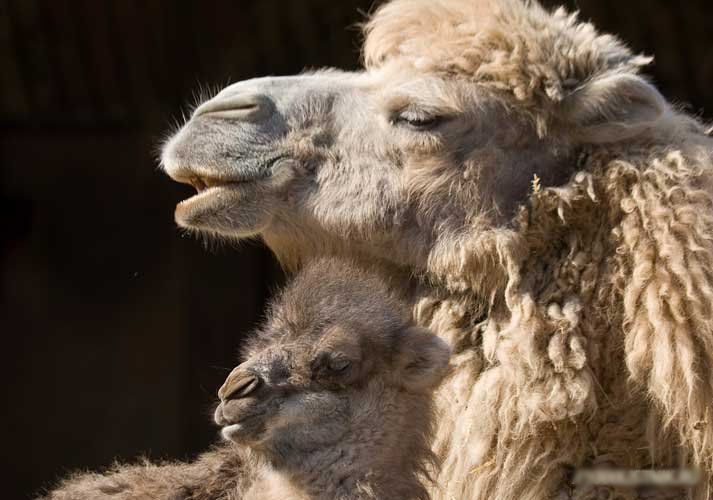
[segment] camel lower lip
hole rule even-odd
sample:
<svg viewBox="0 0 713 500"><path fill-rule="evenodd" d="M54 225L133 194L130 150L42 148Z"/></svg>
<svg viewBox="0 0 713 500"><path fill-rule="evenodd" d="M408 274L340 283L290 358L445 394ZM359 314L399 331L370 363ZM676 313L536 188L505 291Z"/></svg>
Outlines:
<svg viewBox="0 0 713 500"><path fill-rule="evenodd" d="M221 429L221 433L224 438L229 439L233 436L242 432L245 431L246 424L255 419L263 418L263 413L259 413L255 414L249 414L240 416L237 420L231 419L233 423L225 426Z"/></svg>

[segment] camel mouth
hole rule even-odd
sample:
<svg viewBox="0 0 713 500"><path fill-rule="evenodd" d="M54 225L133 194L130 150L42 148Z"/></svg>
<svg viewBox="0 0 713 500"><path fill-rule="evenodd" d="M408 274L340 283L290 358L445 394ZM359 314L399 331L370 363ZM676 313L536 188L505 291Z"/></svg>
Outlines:
<svg viewBox="0 0 713 500"><path fill-rule="evenodd" d="M247 419L242 419L241 421L223 426L220 431L221 436L226 440L244 444L249 443L256 443L264 437L265 431L265 425L261 420Z"/></svg>
<svg viewBox="0 0 713 500"><path fill-rule="evenodd" d="M286 189L287 184L294 178L294 168L289 160L278 156L270 161L268 167L263 164L258 167L250 166L240 169L225 167L226 173L221 172L219 168L200 166L187 166L179 164L167 164L166 171L174 181L192 186L195 190L195 194L177 203L174 212L174 219L180 227L212 234L251 236L259 234L272 220L272 201L276 193Z"/></svg>
<svg viewBox="0 0 713 500"><path fill-rule="evenodd" d="M216 408L214 419L216 424L222 427L230 426L234 424L239 424L243 425L250 421L258 421L269 417L270 413L264 406L264 402L255 400L252 398L241 398L239 399L229 399L220 403Z"/></svg>
<svg viewBox="0 0 713 500"><path fill-rule="evenodd" d="M195 174L196 175L177 175L171 176L175 181L184 184L191 185L196 190L196 194L200 194L207 190L214 188L226 188L243 186L263 180L267 177L265 176L259 176L240 178L221 178Z"/></svg>
<svg viewBox="0 0 713 500"><path fill-rule="evenodd" d="M197 193L200 193L205 190L209 188L229 185L233 183L238 183L240 182L223 181L225 180L202 176L195 176L187 179L186 183L191 185L195 188Z"/></svg>
<svg viewBox="0 0 713 500"><path fill-rule="evenodd" d="M239 411L234 408L229 408L223 403L216 409L215 422L221 427L220 434L227 440L238 442L242 442L247 439L251 440L258 438L263 434L266 421L270 419L270 412L262 411L252 411L244 408Z"/></svg>
<svg viewBox="0 0 713 500"><path fill-rule="evenodd" d="M239 193L246 190L255 185L267 180L269 176L258 176L250 178L228 179L224 179L199 175L187 177L173 177L178 182L193 186L196 192L195 194L181 201L177 204L177 208L185 208L189 205L197 203L206 203L208 199L230 193Z"/></svg>

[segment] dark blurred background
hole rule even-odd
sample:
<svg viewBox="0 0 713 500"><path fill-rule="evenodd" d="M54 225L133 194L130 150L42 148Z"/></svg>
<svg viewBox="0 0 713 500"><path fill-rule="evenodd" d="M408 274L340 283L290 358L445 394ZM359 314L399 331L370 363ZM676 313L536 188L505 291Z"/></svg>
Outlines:
<svg viewBox="0 0 713 500"><path fill-rule="evenodd" d="M1 251L0 330L2 337L2 468L6 478L2 498L26 498L73 469L105 467L115 459L132 460L144 453L154 459L184 459L192 457L217 437L209 413L217 388L234 362L240 337L259 321L264 301L283 278L268 252L258 243L234 247L208 246L182 235L173 224L173 206L192 190L174 183L157 170L156 153L159 143L189 109L200 89L256 76L291 74L308 67L333 66L358 69L360 32L354 27L372 7L372 0L290 0L170 2L165 0L0 0L0 225ZM665 95L702 117L713 118L713 5L710 1L628 0L583 0L565 3L606 30L618 33L637 50L657 56L650 72Z"/></svg>

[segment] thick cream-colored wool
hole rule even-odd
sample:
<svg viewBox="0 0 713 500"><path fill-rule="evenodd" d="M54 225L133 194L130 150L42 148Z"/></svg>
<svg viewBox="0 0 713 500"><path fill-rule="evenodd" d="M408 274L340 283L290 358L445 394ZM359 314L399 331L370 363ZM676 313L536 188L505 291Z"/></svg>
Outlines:
<svg viewBox="0 0 713 500"><path fill-rule="evenodd" d="M366 27L364 57L368 70L397 63L413 65L418 71L470 80L503 92L504 100L529 113L542 137L569 134L582 145L574 175L564 187L542 188L534 178L532 194L511 227L461 234L435 247L429 260L429 274L453 292L443 297L425 297L415 306L417 319L459 347L455 370L440 392L442 415L437 450L445 460L433 497L451 499L538 499L570 494L574 498L637 498L635 490L568 486L571 468L613 465L626 468L697 466L703 470L703 483L694 493L705 499L710 495L710 472L713 468L713 268L713 146L702 125L662 103L662 114L640 131L609 123L607 131L593 123L579 130L563 128L570 112L616 118L617 108L635 94L627 82L615 92L606 91L607 78L633 78L649 58L634 55L614 37L598 34L593 27L560 9L551 15L534 2L453 0L396 0L379 9ZM434 186L430 196L453 196L455 182ZM681 491L660 491L655 498L680 498ZM576 110L567 103L574 96L586 105ZM473 318L485 318L473 327Z"/></svg>

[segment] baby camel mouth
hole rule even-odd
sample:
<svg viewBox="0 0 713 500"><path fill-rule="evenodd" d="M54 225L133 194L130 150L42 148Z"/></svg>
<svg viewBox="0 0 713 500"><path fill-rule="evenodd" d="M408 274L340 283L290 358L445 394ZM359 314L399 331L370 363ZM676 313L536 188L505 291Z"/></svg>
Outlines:
<svg viewBox="0 0 713 500"><path fill-rule="evenodd" d="M263 434L265 422L269 419L270 412L266 411L245 409L239 412L233 410L226 409L225 404L221 404L216 410L214 418L216 424L221 427L221 435L226 439L241 442L247 439L256 439Z"/></svg>

